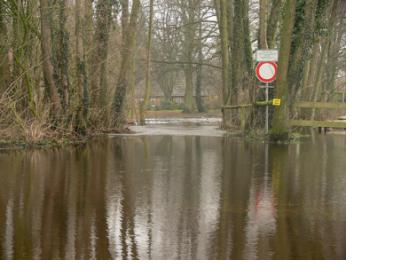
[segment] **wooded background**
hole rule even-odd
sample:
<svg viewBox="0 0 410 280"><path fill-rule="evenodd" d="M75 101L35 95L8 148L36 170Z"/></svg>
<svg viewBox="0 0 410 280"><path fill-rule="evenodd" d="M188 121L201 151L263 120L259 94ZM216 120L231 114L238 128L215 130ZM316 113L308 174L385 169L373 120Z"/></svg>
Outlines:
<svg viewBox="0 0 410 280"><path fill-rule="evenodd" d="M282 98L282 104L272 116L271 134L280 138L287 137L289 129L288 120L298 115L293 105L296 101L345 101L345 33L346 5L344 0L146 0L0 0L0 138L17 138L32 142L51 137L79 137L121 126L127 121L137 121L144 124L144 110L149 106L153 88L160 88L164 104L170 104L178 77L183 77L184 87L183 112L203 112L208 109L202 98L205 86L210 88L219 99L219 106L251 103L263 98L255 80L253 55L256 49L279 49L278 76L270 95ZM242 121L245 129L256 129L261 119L260 112L253 110L244 116L238 109L223 113L223 122L226 129ZM314 119L317 112L313 108L305 118Z"/></svg>

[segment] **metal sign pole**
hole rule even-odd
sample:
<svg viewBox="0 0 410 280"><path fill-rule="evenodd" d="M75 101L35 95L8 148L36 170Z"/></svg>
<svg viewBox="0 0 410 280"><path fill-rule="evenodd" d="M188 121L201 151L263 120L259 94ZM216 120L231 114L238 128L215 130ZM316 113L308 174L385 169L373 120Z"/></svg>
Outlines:
<svg viewBox="0 0 410 280"><path fill-rule="evenodd" d="M265 133L268 134L269 132L269 123L268 125L269 117L269 109L268 105L269 99L268 93L269 95L269 83L273 82L275 80L277 71L277 65L276 65L274 57L271 57L272 61L262 61L257 64L255 71L255 73L259 81L265 84L265 100L266 104L265 111Z"/></svg>
<svg viewBox="0 0 410 280"><path fill-rule="evenodd" d="M269 130L268 125L268 112L269 106L266 104L265 108L265 132L267 135ZM268 85L270 84L266 83L265 86L266 84L265 91L265 100L268 104L268 98L269 89Z"/></svg>

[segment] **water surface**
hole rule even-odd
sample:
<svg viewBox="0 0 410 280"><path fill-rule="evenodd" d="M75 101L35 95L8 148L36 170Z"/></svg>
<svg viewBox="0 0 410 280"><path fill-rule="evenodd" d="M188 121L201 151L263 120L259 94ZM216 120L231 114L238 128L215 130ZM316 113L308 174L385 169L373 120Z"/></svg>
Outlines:
<svg viewBox="0 0 410 280"><path fill-rule="evenodd" d="M99 138L83 146L46 150L16 151L0 152L0 259L345 259L345 135L319 135L300 144L284 145L270 145L262 143L249 143L239 138L167 135L114 136Z"/></svg>

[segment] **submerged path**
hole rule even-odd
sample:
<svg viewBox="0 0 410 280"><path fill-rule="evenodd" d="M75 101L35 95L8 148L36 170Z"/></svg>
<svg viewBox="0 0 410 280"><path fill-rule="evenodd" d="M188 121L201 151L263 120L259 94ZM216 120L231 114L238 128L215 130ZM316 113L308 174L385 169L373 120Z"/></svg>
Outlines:
<svg viewBox="0 0 410 280"><path fill-rule="evenodd" d="M215 117L194 117L190 118L154 118L146 119L147 125L143 126L133 125L128 128L134 132L138 135L153 135L190 136L199 136L222 137L227 133L224 130L220 129L221 118Z"/></svg>

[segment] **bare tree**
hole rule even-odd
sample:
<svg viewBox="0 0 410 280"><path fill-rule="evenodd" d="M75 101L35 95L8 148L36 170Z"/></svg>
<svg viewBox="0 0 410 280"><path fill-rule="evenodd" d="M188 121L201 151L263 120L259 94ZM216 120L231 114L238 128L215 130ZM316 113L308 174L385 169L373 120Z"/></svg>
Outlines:
<svg viewBox="0 0 410 280"><path fill-rule="evenodd" d="M139 123L142 125L145 125L145 121L144 114L145 107L149 100L149 98L151 94L151 55L152 33L153 21L154 7L153 0L150 0L149 7L149 15L148 32L148 36L146 52L146 66L145 79L144 96L143 100L140 105L139 111L140 115Z"/></svg>
<svg viewBox="0 0 410 280"><path fill-rule="evenodd" d="M129 23L127 29L125 41L122 50L121 61L121 65L116 87L112 110L113 121L113 125L118 127L122 124L123 120L123 102L127 92L127 82L129 71L132 46L134 43L136 38L137 20L138 15L140 7L140 0L134 0L133 2L131 14Z"/></svg>

